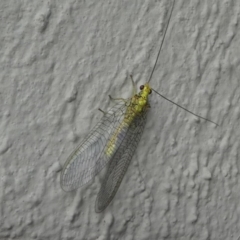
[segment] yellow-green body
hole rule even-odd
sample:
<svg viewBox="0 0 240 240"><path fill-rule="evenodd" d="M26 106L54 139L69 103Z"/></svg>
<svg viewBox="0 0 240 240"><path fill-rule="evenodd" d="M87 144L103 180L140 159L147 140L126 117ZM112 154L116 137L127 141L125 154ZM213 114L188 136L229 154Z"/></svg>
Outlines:
<svg viewBox="0 0 240 240"><path fill-rule="evenodd" d="M116 129L112 136L109 140L106 148L105 153L108 157L112 156L116 148L116 142L118 138L119 135L123 129L129 127L129 126L133 121L136 118L149 108L150 108L150 106L148 102L148 97L151 92L151 88L147 82L144 86L143 84L143 88L137 95L136 91L136 87L133 81L133 88L134 86L133 94L131 98L127 100L121 100L125 101L127 107L126 108L126 112L125 112L123 120Z"/></svg>

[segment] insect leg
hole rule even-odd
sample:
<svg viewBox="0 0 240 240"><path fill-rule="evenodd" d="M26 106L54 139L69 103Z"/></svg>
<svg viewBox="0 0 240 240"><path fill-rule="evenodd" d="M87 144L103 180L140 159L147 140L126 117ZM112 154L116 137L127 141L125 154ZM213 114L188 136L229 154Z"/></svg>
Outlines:
<svg viewBox="0 0 240 240"><path fill-rule="evenodd" d="M137 88L136 84L133 79L133 77L131 74L130 77L132 84L132 88L133 88L132 92L132 96L136 95L137 93ZM110 94L109 96L110 100L119 101L124 101L122 102L127 103L128 101L128 99L120 98L113 98Z"/></svg>
<svg viewBox="0 0 240 240"><path fill-rule="evenodd" d="M105 115L108 113L103 110L99 108L97 109Z"/></svg>
<svg viewBox="0 0 240 240"><path fill-rule="evenodd" d="M122 102L127 103L127 99L121 98L113 98L110 94L109 96L110 100L117 101L124 101Z"/></svg>
<svg viewBox="0 0 240 240"><path fill-rule="evenodd" d="M132 94L133 96L137 94L137 88L136 84L133 79L133 77L134 76L130 75L131 80L133 89L132 92Z"/></svg>

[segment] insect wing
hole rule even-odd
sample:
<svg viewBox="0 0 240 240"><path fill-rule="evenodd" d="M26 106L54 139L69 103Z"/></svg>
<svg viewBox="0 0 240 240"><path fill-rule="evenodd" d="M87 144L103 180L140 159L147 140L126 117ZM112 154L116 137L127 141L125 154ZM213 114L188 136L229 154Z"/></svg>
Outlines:
<svg viewBox="0 0 240 240"><path fill-rule="evenodd" d="M110 157L107 156L104 151L106 144L116 128L123 119L126 109L126 105L123 103L117 104L105 114L99 123L95 127L91 132L85 139L81 145L70 155L63 167L61 174L61 186L64 191L70 191L78 188L87 183L97 175L109 161Z"/></svg>
<svg viewBox="0 0 240 240"><path fill-rule="evenodd" d="M119 147L113 156L109 164L108 169L104 178L99 192L96 200L95 207L95 212L101 212L107 207L114 197L119 187L126 172L130 162L136 149L144 128L146 121L146 110L141 115L137 116L134 120L130 125L126 133L124 138Z"/></svg>

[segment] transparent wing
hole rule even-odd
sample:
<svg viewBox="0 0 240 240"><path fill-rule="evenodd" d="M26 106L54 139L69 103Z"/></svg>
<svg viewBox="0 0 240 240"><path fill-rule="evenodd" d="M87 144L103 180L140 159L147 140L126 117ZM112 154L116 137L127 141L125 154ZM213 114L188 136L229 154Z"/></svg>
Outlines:
<svg viewBox="0 0 240 240"><path fill-rule="evenodd" d="M109 164L108 169L102 183L101 188L98 194L95 205L95 212L101 212L107 207L114 197L121 183L127 169L131 160L136 149L141 136L146 122L146 110L134 120L129 127L121 144L113 156Z"/></svg>
<svg viewBox="0 0 240 240"><path fill-rule="evenodd" d="M112 109L107 112L100 121L91 132L85 139L81 145L70 155L63 167L61 174L61 186L64 191L70 191L78 188L85 184L95 177L103 168L109 161L111 159L105 153L104 149L106 146L106 144L116 128L121 122L123 120L126 109L126 105L124 103L120 103L115 105ZM120 138L116 145L120 145ZM124 137L124 132L122 137Z"/></svg>

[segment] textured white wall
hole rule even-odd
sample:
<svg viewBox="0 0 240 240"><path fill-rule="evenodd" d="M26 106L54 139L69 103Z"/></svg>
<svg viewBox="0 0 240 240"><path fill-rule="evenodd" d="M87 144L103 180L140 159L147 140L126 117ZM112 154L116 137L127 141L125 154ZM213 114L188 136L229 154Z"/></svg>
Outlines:
<svg viewBox="0 0 240 240"><path fill-rule="evenodd" d="M81 141L102 116L98 108L107 109L110 105L107 95L128 97L131 92L131 84L127 76L130 72L139 85L147 80L154 63L171 4L170 0L78 1L71 0L51 1L26 1L0 0L0 7L0 136L0 239L94 239L149 239L210 239L217 240L240 239L240 173L239 125L240 111L239 105L240 95L239 73L240 53L240 2L236 0L177 0L174 9L163 50L151 83L153 88L192 111L218 122L220 127L196 118L159 97L153 93L151 97L151 108L144 134L119 190L110 206L101 215L94 212L94 202L101 183L98 176L92 184L67 194L61 190L59 181L61 166L71 152Z"/></svg>

